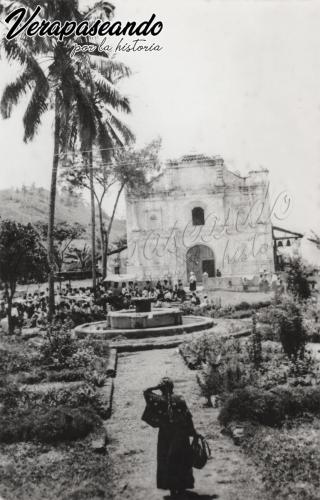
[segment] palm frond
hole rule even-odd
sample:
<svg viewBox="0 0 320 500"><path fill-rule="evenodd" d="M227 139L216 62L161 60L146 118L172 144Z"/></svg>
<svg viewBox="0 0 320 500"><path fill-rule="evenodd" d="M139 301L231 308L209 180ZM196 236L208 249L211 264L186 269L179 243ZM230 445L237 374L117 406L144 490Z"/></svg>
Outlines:
<svg viewBox="0 0 320 500"><path fill-rule="evenodd" d="M87 149L92 143L96 133L96 107L92 97L84 88L82 88L81 84L75 80L74 83L74 88L79 124L79 132L81 140L82 145L82 149Z"/></svg>
<svg viewBox="0 0 320 500"><path fill-rule="evenodd" d="M95 22L95 21L100 19L104 20L111 19L114 15L115 6L109 2L107 1L101 0L103 1L96 2L94 6L88 9L84 12L83 13L84 17L91 22Z"/></svg>
<svg viewBox="0 0 320 500"><path fill-rule="evenodd" d="M39 78L34 89L30 100L23 118L24 130L25 130L24 137L24 141L27 142L33 138L41 122L41 118L43 114L47 111L48 107L49 84L46 79L41 79Z"/></svg>
<svg viewBox="0 0 320 500"><path fill-rule="evenodd" d="M117 135L122 137L121 142L125 144L129 144L135 141L135 136L129 127L112 112L110 108L107 108L106 111L107 116L106 120L111 128L112 128Z"/></svg>
<svg viewBox="0 0 320 500"><path fill-rule="evenodd" d="M114 85L106 78L100 73L96 70L92 70L92 77L95 83L98 93L99 98L110 106L117 110L125 112L129 114L131 110L128 98L122 95Z"/></svg>
<svg viewBox="0 0 320 500"><path fill-rule="evenodd" d="M100 73L111 82L114 84L124 78L131 76L132 73L130 69L127 65L123 63L100 55L102 54L98 52L97 54L91 53L95 57L91 57L90 61L90 65L92 69L96 70Z"/></svg>
<svg viewBox="0 0 320 500"><path fill-rule="evenodd" d="M30 45L24 45L16 40L7 40L4 36L1 43L1 47L2 47L9 62L10 61L17 61L22 65L26 65L31 62L35 60L30 49Z"/></svg>
<svg viewBox="0 0 320 500"><path fill-rule="evenodd" d="M13 106L17 104L22 96L30 89L32 88L32 83L34 80L34 78L28 67L16 80L16 81L7 85L4 90L1 100L1 114L5 119L10 117L12 110Z"/></svg>

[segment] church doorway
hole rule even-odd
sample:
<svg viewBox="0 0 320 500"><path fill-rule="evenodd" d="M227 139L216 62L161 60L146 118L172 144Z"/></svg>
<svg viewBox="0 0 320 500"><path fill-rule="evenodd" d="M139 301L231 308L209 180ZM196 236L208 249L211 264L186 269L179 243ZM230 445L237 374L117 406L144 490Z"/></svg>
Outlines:
<svg viewBox="0 0 320 500"><path fill-rule="evenodd" d="M210 248L205 245L197 245L188 249L186 257L187 263L187 277L189 278L191 272L194 272L198 281L202 282L202 276L204 272L208 273L208 277L215 277L215 266L214 253Z"/></svg>

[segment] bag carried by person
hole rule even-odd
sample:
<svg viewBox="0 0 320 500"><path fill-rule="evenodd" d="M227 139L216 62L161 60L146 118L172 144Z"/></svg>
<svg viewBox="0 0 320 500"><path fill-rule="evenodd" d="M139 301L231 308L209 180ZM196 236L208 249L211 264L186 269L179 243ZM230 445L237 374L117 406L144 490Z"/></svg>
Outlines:
<svg viewBox="0 0 320 500"><path fill-rule="evenodd" d="M154 428L156 428L160 426L160 417L157 411L149 404L147 404L142 416L141 419L149 425Z"/></svg>
<svg viewBox="0 0 320 500"><path fill-rule="evenodd" d="M211 451L209 446L207 442L203 436L198 435L194 437L191 447L192 449L192 465L194 468L201 469L206 465L207 461L211 455Z"/></svg>

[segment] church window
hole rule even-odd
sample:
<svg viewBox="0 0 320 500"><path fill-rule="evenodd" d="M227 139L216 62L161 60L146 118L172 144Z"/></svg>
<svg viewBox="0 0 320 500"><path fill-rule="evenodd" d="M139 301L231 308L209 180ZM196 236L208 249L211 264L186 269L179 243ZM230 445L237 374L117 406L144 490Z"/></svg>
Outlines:
<svg viewBox="0 0 320 500"><path fill-rule="evenodd" d="M196 207L192 209L192 224L195 226L203 225L205 224L204 215L204 210L200 207Z"/></svg>

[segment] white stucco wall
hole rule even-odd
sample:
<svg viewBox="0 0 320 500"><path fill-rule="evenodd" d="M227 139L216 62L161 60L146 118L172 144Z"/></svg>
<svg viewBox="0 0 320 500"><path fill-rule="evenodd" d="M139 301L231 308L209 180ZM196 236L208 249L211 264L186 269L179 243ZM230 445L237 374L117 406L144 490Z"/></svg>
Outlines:
<svg viewBox="0 0 320 500"><path fill-rule="evenodd" d="M141 278L162 278L168 275L176 279L188 280L186 258L188 249L196 245L205 245L212 249L215 260L215 267L220 270L223 276L247 276L259 273L263 269L273 271L273 252L268 191L268 171L253 172L245 179L228 171L220 158L187 157L174 164L168 165L163 174L153 183L150 191L143 196L130 193L126 194L127 212L128 261L128 273L137 275ZM193 226L191 212L193 207L203 207L205 215L205 226Z"/></svg>

